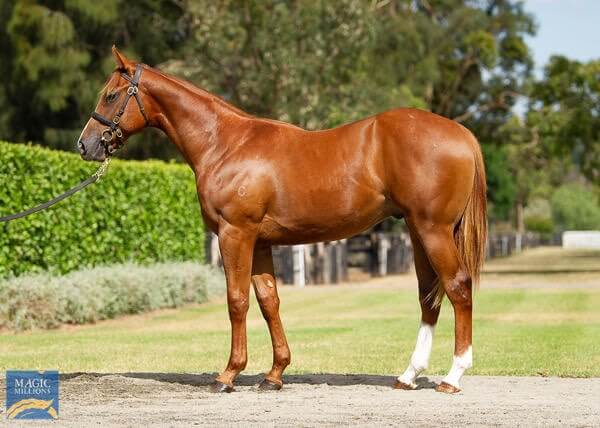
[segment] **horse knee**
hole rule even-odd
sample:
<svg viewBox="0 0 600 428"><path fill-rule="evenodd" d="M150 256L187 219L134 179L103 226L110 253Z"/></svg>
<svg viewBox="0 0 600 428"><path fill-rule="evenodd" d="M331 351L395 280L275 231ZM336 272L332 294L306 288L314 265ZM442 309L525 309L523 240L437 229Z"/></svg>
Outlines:
<svg viewBox="0 0 600 428"><path fill-rule="evenodd" d="M249 306L249 302L247 297L239 296L230 296L228 300L228 305L229 315L231 320L243 320L248 312Z"/></svg>
<svg viewBox="0 0 600 428"><path fill-rule="evenodd" d="M444 282L444 287L446 294L453 305L467 309L472 307L472 281L470 276L462 270L459 270L453 278Z"/></svg>

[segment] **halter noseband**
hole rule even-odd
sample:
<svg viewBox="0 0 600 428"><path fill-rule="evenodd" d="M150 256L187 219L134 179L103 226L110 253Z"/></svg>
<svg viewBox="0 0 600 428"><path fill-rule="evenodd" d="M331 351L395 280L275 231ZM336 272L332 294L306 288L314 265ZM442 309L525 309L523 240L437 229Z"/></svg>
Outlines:
<svg viewBox="0 0 600 428"><path fill-rule="evenodd" d="M127 94L125 99L117 113L113 118L112 121L94 111L91 115L92 118L104 125L109 126L102 133L101 142L104 147L107 156L111 155L124 145L123 137L123 133L119 125L120 120L124 112L131 97L135 97L141 113L147 126L149 122L143 104L138 92L138 86L143 69L141 65L137 64L133 79L125 73L121 73L121 76L131 84L127 89ZM112 142L116 138L116 142Z"/></svg>

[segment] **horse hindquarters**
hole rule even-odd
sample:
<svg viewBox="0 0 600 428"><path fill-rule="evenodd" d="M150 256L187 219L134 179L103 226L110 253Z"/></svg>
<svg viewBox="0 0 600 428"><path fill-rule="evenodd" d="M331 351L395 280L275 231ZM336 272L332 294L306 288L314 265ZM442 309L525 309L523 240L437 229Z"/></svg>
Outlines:
<svg viewBox="0 0 600 428"><path fill-rule="evenodd" d="M443 392L460 392L459 382L464 371L472 366L472 282L478 282L480 269L484 259L487 234L485 175L483 161L479 147L473 146L474 156L474 171L471 188L466 192L468 196L458 223L451 221L454 214L445 210L451 203L436 204L440 199L431 198L430 207L413 210L407 218L407 223L416 249L422 248L431 267L437 275L436 285L429 296L432 309L427 308L422 312L424 316L434 308L439 308L443 295L447 295L454 308L455 318L455 348L452 368L436 390ZM414 367L412 359L411 364L399 381L401 385L414 386L414 378L425 366ZM424 262L419 262L418 254L414 254L417 272L424 272ZM441 199L448 201L454 198L460 199L463 195L459 193ZM432 336L434 324L429 326ZM420 350L418 342L415 354ZM431 347L428 342L427 356ZM421 275L419 279L420 287L422 282Z"/></svg>

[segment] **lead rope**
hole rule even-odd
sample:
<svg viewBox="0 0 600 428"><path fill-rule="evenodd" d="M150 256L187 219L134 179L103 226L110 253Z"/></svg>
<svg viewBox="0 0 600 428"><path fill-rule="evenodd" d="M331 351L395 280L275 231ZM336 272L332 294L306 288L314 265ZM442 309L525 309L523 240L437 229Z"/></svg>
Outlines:
<svg viewBox="0 0 600 428"><path fill-rule="evenodd" d="M0 223L7 222L27 216L48 208L54 205L90 185L98 181L107 171L111 158L107 157L97 170L92 176L60 195L44 203L21 212L3 217L0 217Z"/></svg>

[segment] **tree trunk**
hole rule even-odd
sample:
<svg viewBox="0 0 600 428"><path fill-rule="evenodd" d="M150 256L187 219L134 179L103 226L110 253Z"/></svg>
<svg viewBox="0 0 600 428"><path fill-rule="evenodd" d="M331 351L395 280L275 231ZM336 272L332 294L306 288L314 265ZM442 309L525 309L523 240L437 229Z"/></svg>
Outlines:
<svg viewBox="0 0 600 428"><path fill-rule="evenodd" d="M524 209L523 202L519 199L516 203L516 224L517 232L522 235L525 231L524 216Z"/></svg>

